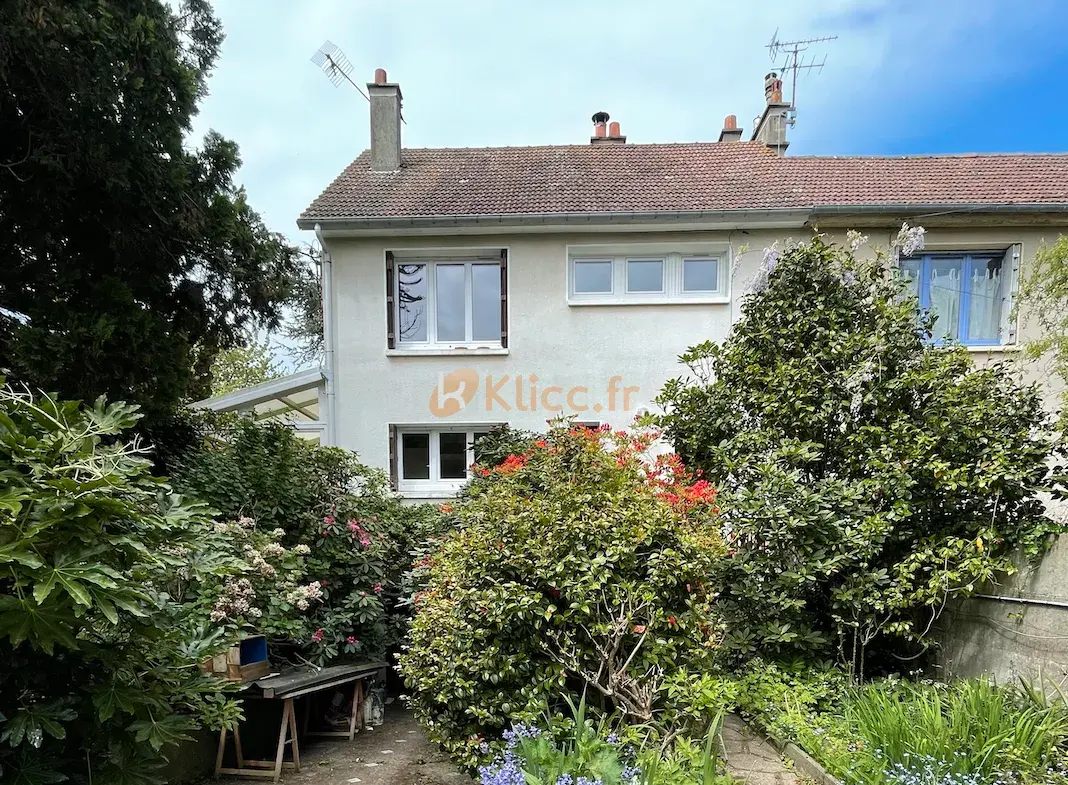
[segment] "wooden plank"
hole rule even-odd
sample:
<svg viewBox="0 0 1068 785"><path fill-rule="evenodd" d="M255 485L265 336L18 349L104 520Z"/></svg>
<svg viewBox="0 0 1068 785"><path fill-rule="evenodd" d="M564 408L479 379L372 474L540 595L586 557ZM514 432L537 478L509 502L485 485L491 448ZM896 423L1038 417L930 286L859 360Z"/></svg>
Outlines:
<svg viewBox="0 0 1068 785"><path fill-rule="evenodd" d="M378 662L368 662L349 665L332 666L318 671L306 668L274 677L259 680L253 683L263 691L263 697L278 699L297 697L308 693L341 685L357 679L382 671L387 667L386 663Z"/></svg>

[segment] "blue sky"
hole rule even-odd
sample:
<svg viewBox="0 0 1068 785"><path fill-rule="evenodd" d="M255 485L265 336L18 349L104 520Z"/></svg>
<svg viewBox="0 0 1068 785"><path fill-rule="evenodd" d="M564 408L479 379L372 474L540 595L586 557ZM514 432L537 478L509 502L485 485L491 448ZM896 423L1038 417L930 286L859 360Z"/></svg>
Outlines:
<svg viewBox="0 0 1068 785"><path fill-rule="evenodd" d="M1068 49L1060 22L1064 0L940 0L885 2L862 0L731 0L543 0L533 3L480 0L375 0L216 0L226 39L190 143L210 127L239 142L244 165L238 177L270 227L295 239L308 239L294 224L297 214L368 142L367 103L351 86L334 87L308 59L327 38L342 48L354 65L353 77L362 85L380 65L402 86L407 124L403 129L405 146L467 146L585 143L594 111L608 110L631 142L716 140L725 114L735 114L748 133L763 103L763 76L773 65L764 46L778 27L782 39L837 35L839 40L817 47L828 59L822 74L803 76L798 89L798 121L791 133L790 154L905 154L989 151L1062 151L1068 149L1068 104L1062 94Z"/></svg>
<svg viewBox="0 0 1068 785"><path fill-rule="evenodd" d="M777 27L783 40L832 35L840 37L813 50L828 60L822 73L803 76L797 90L798 121L790 134L790 155L914 154L956 152L1068 151L1068 108L1062 84L1068 52L1061 21L1066 0L897 0L543 0L523 3L505 0L215 0L227 36L190 144L211 127L239 143L244 164L238 178L270 228L301 241L311 237L295 228L296 215L368 144L368 109L365 100L347 84L336 89L309 58L327 38L342 48L354 66L353 77L361 84L371 80L375 67L384 67L404 91L404 146L425 147L587 143L594 111L607 110L632 143L716 140L726 114L735 114L747 134L763 105L763 75L776 67L765 48Z"/></svg>

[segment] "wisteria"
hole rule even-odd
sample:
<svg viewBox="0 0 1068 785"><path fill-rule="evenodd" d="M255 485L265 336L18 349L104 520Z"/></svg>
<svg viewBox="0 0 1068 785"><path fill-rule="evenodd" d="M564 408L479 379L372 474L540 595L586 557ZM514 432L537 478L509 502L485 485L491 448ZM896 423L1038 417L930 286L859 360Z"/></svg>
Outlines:
<svg viewBox="0 0 1068 785"><path fill-rule="evenodd" d="M895 264L902 258L907 258L925 247L925 228L917 226L911 226L906 222L902 226L891 247L891 257Z"/></svg>

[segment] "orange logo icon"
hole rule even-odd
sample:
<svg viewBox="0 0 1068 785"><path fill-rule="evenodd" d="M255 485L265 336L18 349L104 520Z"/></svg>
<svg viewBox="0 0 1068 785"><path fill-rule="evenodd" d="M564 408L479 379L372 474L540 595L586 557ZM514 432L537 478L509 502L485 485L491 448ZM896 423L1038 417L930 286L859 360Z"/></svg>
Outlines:
<svg viewBox="0 0 1068 785"><path fill-rule="evenodd" d="M448 417L462 410L473 401L479 385L479 375L474 369L462 368L443 375L439 375L438 384L431 393L429 400L429 408L432 414L437 417Z"/></svg>

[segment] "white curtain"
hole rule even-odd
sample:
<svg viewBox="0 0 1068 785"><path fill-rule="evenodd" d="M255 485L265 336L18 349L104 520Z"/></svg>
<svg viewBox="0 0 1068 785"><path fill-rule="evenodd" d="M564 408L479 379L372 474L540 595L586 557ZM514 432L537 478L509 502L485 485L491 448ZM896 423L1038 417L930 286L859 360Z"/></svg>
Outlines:
<svg viewBox="0 0 1068 785"><path fill-rule="evenodd" d="M972 271L968 339L973 340L997 340L999 332L1001 319L1001 269L990 269L992 265L980 262L973 264Z"/></svg>
<svg viewBox="0 0 1068 785"><path fill-rule="evenodd" d="M930 309L937 317L934 327L933 336L936 340L948 338L957 340L960 314L961 272L959 267L936 269L932 265L930 283Z"/></svg>

